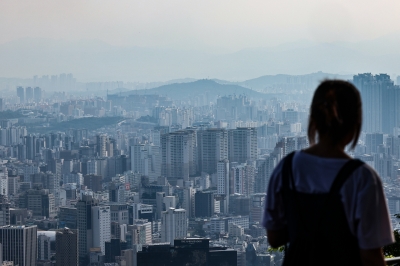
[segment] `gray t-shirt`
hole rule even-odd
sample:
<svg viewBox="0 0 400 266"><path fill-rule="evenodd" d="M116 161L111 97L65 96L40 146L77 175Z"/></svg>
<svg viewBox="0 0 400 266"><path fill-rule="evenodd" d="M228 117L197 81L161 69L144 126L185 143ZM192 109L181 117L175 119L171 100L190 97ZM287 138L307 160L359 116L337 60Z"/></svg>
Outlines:
<svg viewBox="0 0 400 266"><path fill-rule="evenodd" d="M356 169L353 173L343 185L340 191L345 211L351 232L358 238L359 246L362 249L370 249L379 248L389 244L394 243L394 238L387 206L381 181L377 173L370 167L366 163L364 165ZM331 186L340 169L349 159L325 158L311 155L302 151L299 151L294 154L292 167L294 180L297 191L305 193L325 193L329 192ZM262 224L267 230L278 230L283 228L286 224L286 220L283 203L282 194L282 180L281 176L283 164L283 159L274 170L270 179L267 194Z"/></svg>

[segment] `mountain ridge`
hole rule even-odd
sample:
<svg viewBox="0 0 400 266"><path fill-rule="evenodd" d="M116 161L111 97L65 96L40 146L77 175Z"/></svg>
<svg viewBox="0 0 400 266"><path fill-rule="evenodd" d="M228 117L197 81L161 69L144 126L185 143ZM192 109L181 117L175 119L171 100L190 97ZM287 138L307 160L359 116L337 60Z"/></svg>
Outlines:
<svg viewBox="0 0 400 266"><path fill-rule="evenodd" d="M267 74L272 75L282 73L299 75L321 71L331 73L353 73L366 72L391 74L400 68L400 53L397 48L400 44L400 38L393 37L388 44L388 38L384 38L354 43L317 43L309 41L294 42L272 47L248 48L232 53L225 53L215 54L197 50L181 50L159 47L115 46L96 40L69 41L61 40L27 38L7 43L0 44L0 72L3 77L31 77L35 75L66 73L74 73L78 80L87 82L92 81L103 81L118 80L142 82L179 79L183 77L190 77L196 79L201 79L213 77L223 80L238 82Z"/></svg>

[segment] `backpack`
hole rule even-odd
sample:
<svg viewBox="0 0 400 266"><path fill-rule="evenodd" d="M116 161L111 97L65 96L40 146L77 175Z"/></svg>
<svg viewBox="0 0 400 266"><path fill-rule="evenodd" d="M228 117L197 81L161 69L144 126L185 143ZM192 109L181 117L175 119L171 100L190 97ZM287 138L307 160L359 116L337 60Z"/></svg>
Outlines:
<svg viewBox="0 0 400 266"><path fill-rule="evenodd" d="M340 190L343 184L354 171L356 169L364 164L362 161L353 159L348 161L339 171L328 193L314 194L300 192L296 190L292 172L293 152L284 159L282 178L284 206L287 219L287 227L289 239L285 247L285 253L283 266L300 265L362 265L357 238L351 233L341 199Z"/></svg>

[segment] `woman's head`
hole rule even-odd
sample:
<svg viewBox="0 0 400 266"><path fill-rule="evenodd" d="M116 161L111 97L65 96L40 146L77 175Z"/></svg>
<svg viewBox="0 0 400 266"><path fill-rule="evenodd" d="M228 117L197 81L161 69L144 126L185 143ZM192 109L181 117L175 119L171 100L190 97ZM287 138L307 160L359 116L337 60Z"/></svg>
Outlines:
<svg viewBox="0 0 400 266"><path fill-rule="evenodd" d="M325 80L319 85L314 94L311 105L308 132L308 137L311 144L315 143L316 136L318 133L319 138L326 137L330 139L334 145L340 144L344 141L352 142L352 149L356 146L361 129L362 121L362 105L359 91L351 83L340 80Z"/></svg>

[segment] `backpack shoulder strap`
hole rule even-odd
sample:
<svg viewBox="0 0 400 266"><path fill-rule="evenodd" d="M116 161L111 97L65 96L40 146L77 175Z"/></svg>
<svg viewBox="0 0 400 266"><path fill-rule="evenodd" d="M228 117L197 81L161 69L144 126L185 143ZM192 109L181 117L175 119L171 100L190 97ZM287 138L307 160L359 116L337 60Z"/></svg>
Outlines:
<svg viewBox="0 0 400 266"><path fill-rule="evenodd" d="M339 192L344 183L353 172L359 167L365 164L364 163L364 162L358 159L352 159L347 162L339 171L333 183L329 192L330 195Z"/></svg>
<svg viewBox="0 0 400 266"><path fill-rule="evenodd" d="M283 190L286 191L290 189L290 182L292 186L292 189L295 189L294 184L294 182L292 172L292 165L293 159L295 152L291 152L291 153L287 155L284 159L282 171L282 182Z"/></svg>

